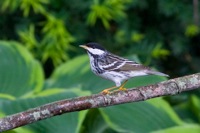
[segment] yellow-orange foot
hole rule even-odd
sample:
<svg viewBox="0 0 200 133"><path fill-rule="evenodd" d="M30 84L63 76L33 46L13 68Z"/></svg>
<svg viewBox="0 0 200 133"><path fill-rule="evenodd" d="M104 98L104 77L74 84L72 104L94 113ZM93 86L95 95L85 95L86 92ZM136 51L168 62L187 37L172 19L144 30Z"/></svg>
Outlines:
<svg viewBox="0 0 200 133"><path fill-rule="evenodd" d="M121 87L117 90L121 91L128 90L125 88Z"/></svg>
<svg viewBox="0 0 200 133"><path fill-rule="evenodd" d="M101 94L110 94L110 91L107 89L106 89L102 91Z"/></svg>
<svg viewBox="0 0 200 133"><path fill-rule="evenodd" d="M108 88L103 90L101 93L102 94L110 94L112 92L109 92L117 87L115 86Z"/></svg>

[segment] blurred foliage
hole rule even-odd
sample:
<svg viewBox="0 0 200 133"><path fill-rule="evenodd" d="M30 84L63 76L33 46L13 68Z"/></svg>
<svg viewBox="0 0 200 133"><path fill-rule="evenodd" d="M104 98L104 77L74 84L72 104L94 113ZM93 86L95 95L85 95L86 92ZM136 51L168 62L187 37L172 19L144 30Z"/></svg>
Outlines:
<svg viewBox="0 0 200 133"><path fill-rule="evenodd" d="M100 43L106 47L110 51L119 55L126 56L133 54L138 55L141 61L147 65L152 65L168 73L173 77L179 76L199 71L200 70L198 58L200 46L198 45L199 41L199 26L193 18L194 14L192 1L178 1L170 0L166 1L162 0L142 0L91 0L85 1L77 0L73 2L64 0L55 1L51 0L37 0L33 1L25 0L0 0L1 17L0 26L1 30L0 35L0 39L7 40L15 40L22 43L26 47L27 47L36 58L41 61L45 69L45 75L48 77L57 66L82 53L81 50L77 46L86 42L95 41ZM175 63L177 65L171 65Z"/></svg>
<svg viewBox="0 0 200 133"><path fill-rule="evenodd" d="M0 56L1 60L0 69L0 104L1 108L0 113L1 117L21 111L50 102L61 99L98 93L104 88L110 87L114 84L109 81L101 79L92 74L89 67L88 56L79 56L85 52L77 46L89 42L100 42L105 48L114 53L156 68L165 73L169 74L171 78L193 73L200 71L200 36L198 20L194 20L193 16L199 16L199 12L194 12L194 8L199 8L200 5L194 6L192 1L162 0L56 0L36 0L32 1L28 0L1 0L0 3ZM27 133L48 132L71 132L91 133L95 132L104 133L127 132L154 132L158 133L177 132L200 132L200 113L199 115L200 92L197 90L171 97L159 98L154 99L143 102L120 105L112 107L79 112L48 119L34 124L13 130L13 132ZM165 80L165 78L156 76L150 76L148 77L138 77L128 82L127 87L132 87L146 85Z"/></svg>
<svg viewBox="0 0 200 133"><path fill-rule="evenodd" d="M189 37L191 37L195 36L199 34L199 27L195 25L188 25L186 28L185 35Z"/></svg>
<svg viewBox="0 0 200 133"><path fill-rule="evenodd" d="M131 3L131 0L106 0L101 3L100 4L100 0L93 0L93 2L95 3L91 4L91 10L87 18L88 25L89 24L93 26L96 22L98 18L99 19L102 21L103 25L106 29L108 29L110 28L110 24L109 21L114 20L120 20L127 16L126 15L124 10L126 9L125 6L125 4L127 4Z"/></svg>

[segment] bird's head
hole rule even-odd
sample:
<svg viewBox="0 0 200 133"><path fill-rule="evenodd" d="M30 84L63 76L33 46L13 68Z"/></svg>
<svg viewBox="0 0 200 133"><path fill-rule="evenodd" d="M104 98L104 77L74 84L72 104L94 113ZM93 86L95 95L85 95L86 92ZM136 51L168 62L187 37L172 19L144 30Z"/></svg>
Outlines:
<svg viewBox="0 0 200 133"><path fill-rule="evenodd" d="M100 45L98 43L90 42L92 43L83 44L85 45L80 45L80 47L84 48L84 50L85 48L88 53L89 54L95 56L104 56L102 55L106 54L107 50L106 52L106 49L105 49Z"/></svg>

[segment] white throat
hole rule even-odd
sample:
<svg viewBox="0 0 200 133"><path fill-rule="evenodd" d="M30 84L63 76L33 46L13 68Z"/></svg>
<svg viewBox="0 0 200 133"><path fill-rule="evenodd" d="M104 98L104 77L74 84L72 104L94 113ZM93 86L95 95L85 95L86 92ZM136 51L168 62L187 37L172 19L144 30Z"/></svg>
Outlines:
<svg viewBox="0 0 200 133"><path fill-rule="evenodd" d="M106 52L105 51L98 49L89 48L87 49L91 54L96 55L102 55Z"/></svg>

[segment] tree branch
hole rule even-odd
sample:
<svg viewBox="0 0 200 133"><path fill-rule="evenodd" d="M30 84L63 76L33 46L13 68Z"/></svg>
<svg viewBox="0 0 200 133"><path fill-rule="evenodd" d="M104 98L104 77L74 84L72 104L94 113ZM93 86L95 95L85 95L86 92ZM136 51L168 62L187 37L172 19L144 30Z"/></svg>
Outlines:
<svg viewBox="0 0 200 133"><path fill-rule="evenodd" d="M196 89L200 87L200 73L173 79L155 84L141 87L133 88L123 91L116 91L110 94L97 94L89 96L73 98L54 102L22 112L12 115L8 116L4 118L0 119L0 132L16 128L25 125L41 120L54 116L69 112L73 112L92 108L96 108L110 106L119 104L132 102L141 101L152 98L161 96L172 95L178 94L178 93L191 90Z"/></svg>
<svg viewBox="0 0 200 133"><path fill-rule="evenodd" d="M193 0L193 14L194 22L198 27L199 23L199 6L198 2L199 4L198 0Z"/></svg>

